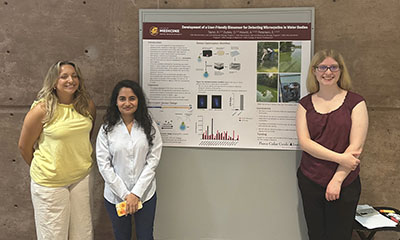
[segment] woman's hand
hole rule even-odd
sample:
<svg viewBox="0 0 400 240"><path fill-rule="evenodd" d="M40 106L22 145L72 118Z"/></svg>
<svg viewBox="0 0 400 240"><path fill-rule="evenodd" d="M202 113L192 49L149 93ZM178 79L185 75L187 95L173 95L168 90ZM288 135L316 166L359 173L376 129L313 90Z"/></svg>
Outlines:
<svg viewBox="0 0 400 240"><path fill-rule="evenodd" d="M140 198L135 195L131 193L125 197L125 199L127 204L126 209L127 214L134 214L138 209L138 205Z"/></svg>
<svg viewBox="0 0 400 240"><path fill-rule="evenodd" d="M360 161L357 157L361 154L358 152L345 152L341 154L339 164L340 165L344 167L353 171L355 170L360 163Z"/></svg>
<svg viewBox="0 0 400 240"><path fill-rule="evenodd" d="M340 195L341 187L342 182L338 181L334 179L330 179L332 180L328 183L326 190L325 197L327 201L333 201L339 199Z"/></svg>

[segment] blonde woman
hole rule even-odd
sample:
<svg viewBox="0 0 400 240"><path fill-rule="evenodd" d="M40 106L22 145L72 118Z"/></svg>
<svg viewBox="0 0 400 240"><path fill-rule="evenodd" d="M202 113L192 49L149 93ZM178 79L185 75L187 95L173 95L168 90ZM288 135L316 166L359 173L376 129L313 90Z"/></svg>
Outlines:
<svg viewBox="0 0 400 240"><path fill-rule="evenodd" d="M95 106L86 89L79 68L75 63L67 61L59 61L51 66L45 78L42 88L38 94L37 99L32 105L30 110L25 117L19 141L19 147L22 157L30 167L31 185L31 195L34 208L37 239L56 240L60 239L79 240L93 239L93 235L90 205L90 191L92 182L89 177L93 162L91 157L92 151L90 140L90 135L96 115Z"/></svg>
<svg viewBox="0 0 400 240"><path fill-rule="evenodd" d="M368 128L368 117L366 105L364 98L350 90L351 86L351 80L342 56L334 50L323 50L316 53L312 59L309 70L307 81L307 89L310 93L299 101L296 124L299 142L303 152L299 169L297 173L299 186L303 202L303 206L310 240L331 239L351 240L352 228L356 208L361 191L361 185L359 177L360 162L358 158L362 151Z"/></svg>

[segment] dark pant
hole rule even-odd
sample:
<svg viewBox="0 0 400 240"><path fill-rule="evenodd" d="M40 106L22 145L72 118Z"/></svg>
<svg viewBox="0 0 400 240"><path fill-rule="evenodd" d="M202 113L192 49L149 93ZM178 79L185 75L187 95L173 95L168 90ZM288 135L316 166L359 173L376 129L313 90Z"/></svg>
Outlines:
<svg viewBox="0 0 400 240"><path fill-rule="evenodd" d="M361 185L359 177L346 187L342 187L339 199L334 201L327 201L325 198L326 187L323 187L307 178L299 169L297 173L298 181L303 203L303 207L308 229L309 240L350 240L352 235L352 231L356 208L357 206L361 191Z"/></svg>
<svg viewBox="0 0 400 240"><path fill-rule="evenodd" d="M153 229L157 198L156 193L155 193L152 198L143 204L143 208L138 211L134 213L136 233L137 240L153 240ZM105 199L105 206L111 220L115 238L117 240L131 240L132 232L132 215L118 217L115 206L116 205L109 202Z"/></svg>

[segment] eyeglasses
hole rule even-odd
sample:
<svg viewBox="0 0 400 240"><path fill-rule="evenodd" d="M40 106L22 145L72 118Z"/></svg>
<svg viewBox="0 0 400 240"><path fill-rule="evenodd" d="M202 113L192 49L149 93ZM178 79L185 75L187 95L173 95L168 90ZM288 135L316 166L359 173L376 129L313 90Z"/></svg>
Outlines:
<svg viewBox="0 0 400 240"><path fill-rule="evenodd" d="M315 66L315 69L319 72L326 72L328 69L332 72L338 72L340 70L340 66L336 65L327 66L325 65L317 65L319 66Z"/></svg>

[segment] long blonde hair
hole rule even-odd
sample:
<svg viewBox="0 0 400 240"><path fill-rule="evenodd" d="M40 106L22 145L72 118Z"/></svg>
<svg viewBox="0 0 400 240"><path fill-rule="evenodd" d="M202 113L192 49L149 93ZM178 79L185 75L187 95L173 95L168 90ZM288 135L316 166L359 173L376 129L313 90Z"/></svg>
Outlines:
<svg viewBox="0 0 400 240"><path fill-rule="evenodd" d="M339 87L345 90L350 90L352 86L351 79L347 68L345 64L344 59L342 55L336 51L332 49L325 49L317 52L313 57L310 64L306 84L306 86L309 93L314 93L319 91L319 84L313 72L318 65L328 57L333 58L339 65L341 70L341 74L338 83Z"/></svg>
<svg viewBox="0 0 400 240"><path fill-rule="evenodd" d="M73 105L76 111L84 116L90 116L88 109L89 109L89 105L90 97L86 89L79 67L75 63L68 61L58 61L50 67L48 71L44 80L42 89L38 92L37 99L39 101L43 101L46 109L46 114L43 123L49 123L53 119L56 107L59 102L55 88L58 81L61 68L64 65L70 65L74 68L79 80L79 85L77 90L74 94Z"/></svg>

